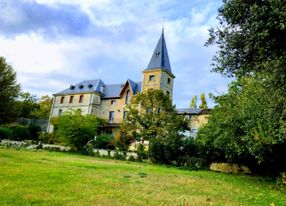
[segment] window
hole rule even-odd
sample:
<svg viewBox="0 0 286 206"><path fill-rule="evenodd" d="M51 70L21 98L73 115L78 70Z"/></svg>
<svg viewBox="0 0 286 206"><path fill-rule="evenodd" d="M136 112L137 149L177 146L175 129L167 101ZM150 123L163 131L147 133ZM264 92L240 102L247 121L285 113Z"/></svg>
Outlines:
<svg viewBox="0 0 286 206"><path fill-rule="evenodd" d="M116 104L116 100L114 99L111 100L111 105L115 105Z"/></svg>
<svg viewBox="0 0 286 206"><path fill-rule="evenodd" d="M79 99L79 103L82 103L84 98L84 95L80 95Z"/></svg>
<svg viewBox="0 0 286 206"><path fill-rule="evenodd" d="M168 85L169 84L171 84L171 79L169 77L167 80Z"/></svg>
<svg viewBox="0 0 286 206"><path fill-rule="evenodd" d="M123 119L125 119L127 115L127 111L123 111Z"/></svg>
<svg viewBox="0 0 286 206"><path fill-rule="evenodd" d="M154 81L155 79L155 75L150 75L149 77L149 81Z"/></svg>
<svg viewBox="0 0 286 206"><path fill-rule="evenodd" d="M125 103L128 104L129 104L130 100L130 90L127 90L126 93Z"/></svg>
<svg viewBox="0 0 286 206"><path fill-rule="evenodd" d="M110 111L109 114L109 122L113 122L114 120L114 111Z"/></svg>
<svg viewBox="0 0 286 206"><path fill-rule="evenodd" d="M62 109L60 109L58 113L58 116L61 116L62 114Z"/></svg>
<svg viewBox="0 0 286 206"><path fill-rule="evenodd" d="M64 97L61 97L60 104L64 103Z"/></svg>
<svg viewBox="0 0 286 206"><path fill-rule="evenodd" d="M70 96L70 98L69 103L73 103L74 96Z"/></svg>

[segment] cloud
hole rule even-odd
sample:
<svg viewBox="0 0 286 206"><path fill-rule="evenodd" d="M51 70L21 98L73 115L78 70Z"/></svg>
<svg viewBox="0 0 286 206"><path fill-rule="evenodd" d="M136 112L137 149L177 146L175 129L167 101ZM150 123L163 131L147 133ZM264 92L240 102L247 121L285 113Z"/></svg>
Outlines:
<svg viewBox="0 0 286 206"><path fill-rule="evenodd" d="M36 94L55 93L85 79L101 78L105 83L118 83L123 82L128 78L138 81L142 80L142 70L146 68L160 35L164 16L165 35L171 63L173 71L176 76L174 91L174 102L180 107L187 107L193 95L198 95L202 92L208 93L217 91L222 92L226 90L228 80L210 72L211 59L217 47L207 47L203 46L208 37L208 29L216 24L215 15L220 2L208 0L180 1L180 2L169 0L156 1L142 0L124 0L120 1L114 0L48 0L24 1L16 0L10 1L2 0L0 4L0 41L1 53L16 70L23 88Z"/></svg>
<svg viewBox="0 0 286 206"><path fill-rule="evenodd" d="M20 34L35 32L47 36L56 36L62 34L66 34L78 36L84 35L87 31L90 23L89 18L86 14L77 7L73 5L63 4L56 4L52 6L47 5L38 3L33 1L9 0L2 0L0 3L1 12L0 13L0 23L1 33L7 36L14 36Z"/></svg>

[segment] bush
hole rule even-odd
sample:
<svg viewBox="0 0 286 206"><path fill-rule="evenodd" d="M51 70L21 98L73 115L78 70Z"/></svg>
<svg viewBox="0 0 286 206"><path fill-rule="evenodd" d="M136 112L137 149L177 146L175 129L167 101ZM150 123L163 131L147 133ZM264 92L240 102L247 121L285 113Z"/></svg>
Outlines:
<svg viewBox="0 0 286 206"><path fill-rule="evenodd" d="M94 144L95 148L104 149L111 149L111 150L115 149L115 148L113 144L114 138L112 134L103 133L96 137L96 138L94 142Z"/></svg>
<svg viewBox="0 0 286 206"><path fill-rule="evenodd" d="M41 141L42 143L51 144L59 143L60 142L58 138L56 137L54 133L42 132L39 134L38 141Z"/></svg>
<svg viewBox="0 0 286 206"><path fill-rule="evenodd" d="M123 152L115 151L113 158L119 160L126 160L126 152Z"/></svg>
<svg viewBox="0 0 286 206"><path fill-rule="evenodd" d="M142 144L138 144L137 149L137 156L138 154L137 159L139 161L141 161L148 158L148 154L147 153L144 149L144 145Z"/></svg>
<svg viewBox="0 0 286 206"><path fill-rule="evenodd" d="M30 134L30 139L33 140L38 140L41 130L41 127L36 125L32 125L34 124L28 126L28 127Z"/></svg>
<svg viewBox="0 0 286 206"><path fill-rule="evenodd" d="M10 128L11 132L11 136L10 139L13 140L19 141L26 140L30 139L31 137L31 135L29 130L26 126L22 126L18 125L16 126L14 126Z"/></svg>
<svg viewBox="0 0 286 206"><path fill-rule="evenodd" d="M55 127L55 133L61 140L63 142L70 146L75 150L79 151L83 150L85 145L97 135L103 132L106 127L107 122L104 120L93 115L82 115L80 111L73 111L71 110L58 117L53 118L51 122Z"/></svg>
<svg viewBox="0 0 286 206"><path fill-rule="evenodd" d="M0 128L0 140L3 139L10 139L11 135L11 130L9 128L1 127Z"/></svg>

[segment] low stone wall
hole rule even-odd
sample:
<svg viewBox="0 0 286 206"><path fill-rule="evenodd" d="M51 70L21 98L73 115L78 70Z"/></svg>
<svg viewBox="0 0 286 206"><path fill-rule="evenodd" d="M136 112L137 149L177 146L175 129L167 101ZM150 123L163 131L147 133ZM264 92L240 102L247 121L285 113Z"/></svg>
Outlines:
<svg viewBox="0 0 286 206"><path fill-rule="evenodd" d="M244 166L239 166L238 164L228 163L212 163L210 166L210 170L213 171L226 173L239 174L251 174L251 172L248 167Z"/></svg>
<svg viewBox="0 0 286 206"><path fill-rule="evenodd" d="M108 156L113 157L117 154L124 155L124 152L120 151L112 150L99 149L95 149L93 150L96 155L96 153L100 156ZM126 152L126 159L130 159L131 156L136 159L137 159L137 155L138 156L136 152Z"/></svg>

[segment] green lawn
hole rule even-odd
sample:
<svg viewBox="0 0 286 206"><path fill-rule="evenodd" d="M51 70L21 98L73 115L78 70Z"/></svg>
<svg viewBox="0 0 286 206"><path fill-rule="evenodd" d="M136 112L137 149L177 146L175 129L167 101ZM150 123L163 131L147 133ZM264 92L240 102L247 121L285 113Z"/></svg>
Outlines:
<svg viewBox="0 0 286 206"><path fill-rule="evenodd" d="M286 205L286 188L282 188L259 177L243 176L237 176L206 171L189 171L142 163L137 163L105 159L62 153L42 151L37 152L11 149L0 148L0 205L113 205L214 205L228 205L267 206L273 203L277 206L281 205Z"/></svg>

